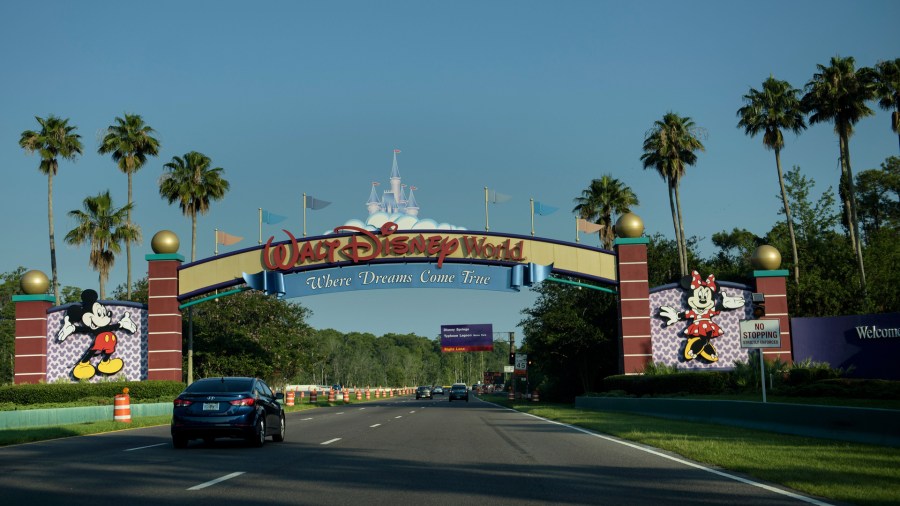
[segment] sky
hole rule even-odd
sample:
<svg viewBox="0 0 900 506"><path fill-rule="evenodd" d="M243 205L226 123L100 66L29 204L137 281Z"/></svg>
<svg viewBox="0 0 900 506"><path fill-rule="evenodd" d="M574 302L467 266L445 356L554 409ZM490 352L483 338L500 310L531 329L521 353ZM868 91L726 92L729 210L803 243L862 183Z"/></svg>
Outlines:
<svg viewBox="0 0 900 506"><path fill-rule="evenodd" d="M117 207L127 204L127 180L109 156L96 153L105 129L125 113L141 115L160 140L160 154L134 176L135 221L142 227L144 240L133 248L135 280L145 276L151 238L159 230L173 230L181 239L180 253L190 260L190 220L159 197L158 182L164 164L192 150L206 154L231 184L231 191L198 220L198 259L214 254L214 229L245 238L235 246L218 246L221 253L257 244L259 207L289 218L278 225L263 225L263 241L283 229L302 233L302 193L333 203L306 215L309 235L322 233L353 219L364 219L372 180L387 188L394 149L404 183L415 186L421 216L476 231L485 229L484 186L513 197L490 208L490 232L531 234L530 198L559 209L554 215L534 217L537 237L574 241L573 199L595 179L607 173L633 188L641 203L633 211L644 219L647 233L674 237L665 184L653 170L643 170L640 158L645 134L667 111L690 117L704 132L705 149L683 179L681 189L686 234L700 238L700 253L713 255L712 234L740 227L762 236L780 219L774 155L736 126L742 96L772 75L800 89L833 55L854 56L858 67L900 57L895 21L900 15L900 1L760 1L756 2L642 1L361 1L315 2L160 1L153 4L111 1L0 2L0 162L4 239L0 254L0 273L22 267L50 272L47 212L47 178L38 171L39 158L18 147L22 131L39 129L35 116L66 117L82 137L85 153L73 162L62 160L53 186L57 257L61 285L98 289L97 275L88 265L89 246L67 246L62 239L75 223L66 213L81 208L84 199L109 189ZM437 337L441 324L492 324L495 332L514 332L521 341L521 311L535 303L534 292L514 294L468 290L407 289L333 294L294 300L311 309L313 327L381 334L392 332ZM830 125L818 124L797 135L785 133L784 169L798 165L820 192L838 184L838 141ZM859 122L849 145L855 172L875 168L899 151L888 113L872 105L875 115ZM124 247L107 284L109 291L127 280ZM597 235L581 236L583 244L599 245Z"/></svg>

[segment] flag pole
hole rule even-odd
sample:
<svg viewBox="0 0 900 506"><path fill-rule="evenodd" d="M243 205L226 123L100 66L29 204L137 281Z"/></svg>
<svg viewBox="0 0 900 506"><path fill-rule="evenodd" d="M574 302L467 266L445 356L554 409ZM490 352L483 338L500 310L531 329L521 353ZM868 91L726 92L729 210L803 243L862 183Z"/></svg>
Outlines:
<svg viewBox="0 0 900 506"><path fill-rule="evenodd" d="M576 225L576 243L578 243L580 242L579 235L579 226L578 228L579 223L579 219L576 215L575 221Z"/></svg>
<svg viewBox="0 0 900 506"><path fill-rule="evenodd" d="M534 199L530 197L531 218L531 236L535 236L534 221Z"/></svg>
<svg viewBox="0 0 900 506"><path fill-rule="evenodd" d="M488 199L489 201L488 192L488 187L486 186L484 187L485 197L485 231L489 231L489 227L488 206Z"/></svg>
<svg viewBox="0 0 900 506"><path fill-rule="evenodd" d="M259 233L259 235L258 244L262 244L262 208L258 208Z"/></svg>
<svg viewBox="0 0 900 506"><path fill-rule="evenodd" d="M302 234L303 232L303 237L306 237L307 233L306 232L306 213L307 197L306 193L303 193L303 229Z"/></svg>
<svg viewBox="0 0 900 506"><path fill-rule="evenodd" d="M214 243L215 241L214 251L214 255L217 255L218 253L218 230L216 227L215 232L215 238Z"/></svg>

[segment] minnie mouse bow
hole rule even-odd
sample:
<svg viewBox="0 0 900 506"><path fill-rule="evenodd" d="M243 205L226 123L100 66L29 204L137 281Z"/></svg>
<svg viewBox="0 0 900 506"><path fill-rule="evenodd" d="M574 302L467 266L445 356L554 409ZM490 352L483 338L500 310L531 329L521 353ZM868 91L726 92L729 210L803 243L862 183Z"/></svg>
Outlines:
<svg viewBox="0 0 900 506"><path fill-rule="evenodd" d="M695 270L696 271L692 271L692 280L690 286L692 290L697 288L701 286L706 286L713 290L716 290L715 277L712 273L707 277L706 281L702 281L699 272Z"/></svg>

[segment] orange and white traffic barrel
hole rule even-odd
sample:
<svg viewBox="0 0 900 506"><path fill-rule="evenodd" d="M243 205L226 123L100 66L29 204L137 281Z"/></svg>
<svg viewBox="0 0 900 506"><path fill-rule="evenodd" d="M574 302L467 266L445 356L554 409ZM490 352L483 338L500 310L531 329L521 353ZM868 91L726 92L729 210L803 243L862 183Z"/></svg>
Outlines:
<svg viewBox="0 0 900 506"><path fill-rule="evenodd" d="M343 391L343 401L345 404L350 402L350 394L349 389L346 389L346 387Z"/></svg>
<svg viewBox="0 0 900 506"><path fill-rule="evenodd" d="M357 388L355 391L356 395L356 399L357 401L361 401L362 400L362 396L361 391Z"/></svg>
<svg viewBox="0 0 900 506"><path fill-rule="evenodd" d="M317 403L317 393L316 389L313 389L310 393L310 404L314 404Z"/></svg>
<svg viewBox="0 0 900 506"><path fill-rule="evenodd" d="M294 391L288 391L286 397L286 405L290 406L294 406L295 404L295 395L296 395Z"/></svg>
<svg viewBox="0 0 900 506"><path fill-rule="evenodd" d="M535 402L539 402L539 393L538 389L535 389L532 396L532 401Z"/></svg>
<svg viewBox="0 0 900 506"><path fill-rule="evenodd" d="M328 401L329 402L335 402L335 391L333 388L329 390Z"/></svg>
<svg viewBox="0 0 900 506"><path fill-rule="evenodd" d="M365 393L365 399L367 400L371 400L371 391L369 387L367 387Z"/></svg>
<svg viewBox="0 0 900 506"><path fill-rule="evenodd" d="M114 421L126 423L131 423L130 397L128 394L128 389L127 387L123 389L123 393L115 395L114 404Z"/></svg>

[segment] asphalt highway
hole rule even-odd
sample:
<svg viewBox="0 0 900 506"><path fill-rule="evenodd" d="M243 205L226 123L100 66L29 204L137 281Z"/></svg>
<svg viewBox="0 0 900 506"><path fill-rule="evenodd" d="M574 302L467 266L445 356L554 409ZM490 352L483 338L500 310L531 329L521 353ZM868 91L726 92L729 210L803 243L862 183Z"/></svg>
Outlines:
<svg viewBox="0 0 900 506"><path fill-rule="evenodd" d="M731 473L690 462L673 454L523 414L470 397L469 403L438 396L431 400L401 397L354 405L318 409L288 414L286 440L255 449L238 440L220 440L208 445L196 439L183 451L172 448L168 425L0 448L0 500L4 504L253 504L293 505L298 504L451 504L529 505L534 504L575 504L658 505L677 504L777 505L826 504L798 493Z"/></svg>

